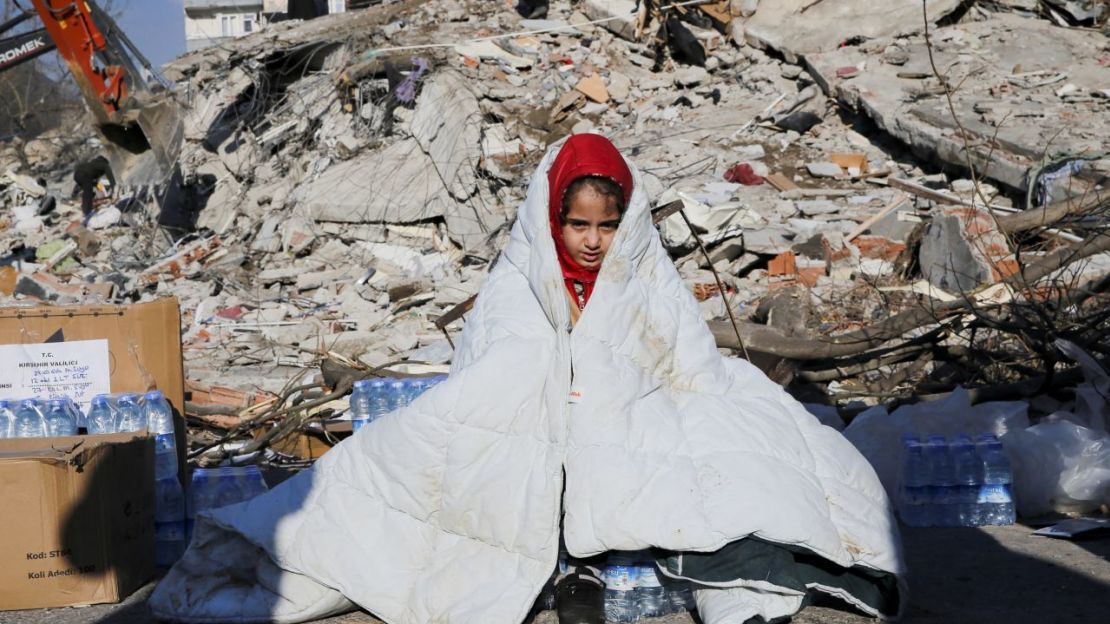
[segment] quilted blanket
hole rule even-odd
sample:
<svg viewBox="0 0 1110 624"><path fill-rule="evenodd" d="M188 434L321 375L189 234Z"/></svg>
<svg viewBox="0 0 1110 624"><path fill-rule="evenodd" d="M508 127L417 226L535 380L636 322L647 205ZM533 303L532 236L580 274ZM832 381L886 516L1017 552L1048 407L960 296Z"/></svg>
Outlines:
<svg viewBox="0 0 1110 624"><path fill-rule="evenodd" d="M361 606L390 624L520 624L556 565L561 532L570 555L582 557L613 550L657 549L662 573L696 581L698 607L705 624L728 624L790 616L817 590L836 595L872 615L895 619L906 605L900 540L884 489L867 461L836 431L820 424L803 407L746 361L721 356L692 296L653 229L642 179L631 162L635 189L586 307L573 327L548 219L546 172L554 157L554 148L538 168L502 256L488 277L466 322L449 378L403 409L371 422L307 470L254 500L199 515L192 545L150 598L158 618L187 622L300 622Z"/></svg>

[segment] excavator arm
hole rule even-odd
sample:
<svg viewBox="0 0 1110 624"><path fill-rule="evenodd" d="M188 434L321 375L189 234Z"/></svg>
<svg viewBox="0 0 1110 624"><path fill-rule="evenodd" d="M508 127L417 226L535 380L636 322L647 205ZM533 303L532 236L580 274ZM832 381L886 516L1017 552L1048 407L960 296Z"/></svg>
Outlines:
<svg viewBox="0 0 1110 624"><path fill-rule="evenodd" d="M92 0L28 0L44 25L46 34L65 62L78 85L103 139L106 153L116 179L131 185L160 183L169 179L181 147L183 132L180 108L169 85L160 80L157 73L109 15ZM30 41L35 53L42 53L41 37ZM9 27L21 17L4 25Z"/></svg>

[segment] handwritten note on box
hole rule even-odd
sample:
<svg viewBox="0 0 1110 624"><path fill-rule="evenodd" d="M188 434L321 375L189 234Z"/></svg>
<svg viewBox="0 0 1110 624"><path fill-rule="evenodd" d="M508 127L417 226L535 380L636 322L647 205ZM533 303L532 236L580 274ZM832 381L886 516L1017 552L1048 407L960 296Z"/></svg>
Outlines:
<svg viewBox="0 0 1110 624"><path fill-rule="evenodd" d="M18 344L0 345L0 362L5 363L0 368L0 398L19 399L36 397L46 399L69 397L78 404L82 411L87 411L91 398L98 394L110 392L110 377L108 339L39 344Z"/></svg>

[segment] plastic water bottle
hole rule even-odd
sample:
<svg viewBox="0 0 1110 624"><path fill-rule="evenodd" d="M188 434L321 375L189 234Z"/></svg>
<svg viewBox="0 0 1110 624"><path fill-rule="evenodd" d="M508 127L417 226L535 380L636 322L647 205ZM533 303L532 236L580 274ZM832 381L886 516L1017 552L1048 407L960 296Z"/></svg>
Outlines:
<svg viewBox="0 0 1110 624"><path fill-rule="evenodd" d="M407 393L408 389L404 381L400 379L394 379L388 382L388 394L390 402L390 411L394 411L402 408L408 406Z"/></svg>
<svg viewBox="0 0 1110 624"><path fill-rule="evenodd" d="M665 590L658 577L654 560L648 559L640 562L637 568L637 587L635 591L637 606L637 613L639 618L649 618L665 616L670 611Z"/></svg>
<svg viewBox="0 0 1110 624"><path fill-rule="evenodd" d="M983 463L983 485L980 489L978 503L984 508L985 524L1002 525L1013 524L1016 518L1012 489L1012 475L1009 460L1000 441L994 435L984 435L977 438L976 446Z"/></svg>
<svg viewBox="0 0 1110 624"><path fill-rule="evenodd" d="M982 510L978 502L979 491L983 480L983 465L969 436L962 434L956 437L951 447L956 482L955 493L959 526L971 527L983 524Z"/></svg>
<svg viewBox="0 0 1110 624"><path fill-rule="evenodd" d="M181 557L187 547L185 520L185 496L175 471L173 475L155 480L154 518L155 522L155 564L167 568Z"/></svg>
<svg viewBox="0 0 1110 624"><path fill-rule="evenodd" d="M638 569L634 561L626 555L613 554L609 558L608 563L603 570L602 579L605 583L604 600L605 617L607 621L616 622L634 622L638 617L638 607L636 597L636 592L638 581Z"/></svg>
<svg viewBox="0 0 1110 624"><path fill-rule="evenodd" d="M66 410L71 416L79 431L82 427L87 427L86 417L76 402L71 399L73 398L66 397L64 400Z"/></svg>
<svg viewBox="0 0 1110 624"><path fill-rule="evenodd" d="M202 511L218 508L248 500L268 490L261 472L255 465L237 467L222 467L210 469L197 469L193 471L189 496L186 501L186 530L187 540L192 538L196 515Z"/></svg>
<svg viewBox="0 0 1110 624"><path fill-rule="evenodd" d="M903 440L903 452L901 497L900 513L903 521L906 525L914 527L923 527L932 525L930 498L930 480L929 467L924 452L924 448L915 436L905 436Z"/></svg>
<svg viewBox="0 0 1110 624"><path fill-rule="evenodd" d="M389 381L379 378L370 380L368 385L369 411L371 420L375 419L388 413L392 410L389 392Z"/></svg>
<svg viewBox="0 0 1110 624"><path fill-rule="evenodd" d="M93 397L87 418L87 429L90 434L106 434L117 432L116 419L116 415L113 411L109 403L107 395L100 394Z"/></svg>
<svg viewBox="0 0 1110 624"><path fill-rule="evenodd" d="M66 404L66 400L60 399L54 399L49 402L44 416L46 421L48 435L53 436L72 436L77 434L77 424Z"/></svg>
<svg viewBox="0 0 1110 624"><path fill-rule="evenodd" d="M0 400L0 439L14 437L14 431L16 406L11 400Z"/></svg>
<svg viewBox="0 0 1110 624"><path fill-rule="evenodd" d="M117 422L117 431L122 432L130 432L142 430L147 427L143 412L138 403L138 397L134 394L124 394L119 397L117 401L117 407L119 414Z"/></svg>
<svg viewBox="0 0 1110 624"><path fill-rule="evenodd" d="M930 509L929 513L933 526L955 526L958 522L955 492L956 482L954 464L945 437L941 435L929 435L925 447L925 454L931 479L929 495Z"/></svg>
<svg viewBox="0 0 1110 624"><path fill-rule="evenodd" d="M193 470L188 495L186 499L186 540L190 542L193 532L195 517L197 513L216 507L216 500L218 493L216 486L216 469L198 469Z"/></svg>
<svg viewBox="0 0 1110 624"><path fill-rule="evenodd" d="M43 437L47 436L48 429L45 419L32 398L21 401L19 408L15 411L14 432L14 437L20 438Z"/></svg>
<svg viewBox="0 0 1110 624"><path fill-rule="evenodd" d="M176 478L178 471L178 462L172 409L161 391L154 390L146 393L143 398L143 413L149 430L155 437L155 479Z"/></svg>
<svg viewBox="0 0 1110 624"><path fill-rule="evenodd" d="M418 398L427 388L424 378L413 378L405 380L407 388L406 395L407 403L410 404Z"/></svg>
<svg viewBox="0 0 1110 624"><path fill-rule="evenodd" d="M372 381L368 380L361 380L354 383L352 392L349 399L352 430L356 432L373 420L371 390Z"/></svg>

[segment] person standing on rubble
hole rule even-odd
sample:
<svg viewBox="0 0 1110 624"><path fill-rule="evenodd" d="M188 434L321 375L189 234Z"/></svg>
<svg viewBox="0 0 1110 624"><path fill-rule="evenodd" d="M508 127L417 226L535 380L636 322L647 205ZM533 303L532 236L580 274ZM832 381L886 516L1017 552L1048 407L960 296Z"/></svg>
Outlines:
<svg viewBox="0 0 1110 624"><path fill-rule="evenodd" d="M571 567L555 584L559 624L604 624L604 587L597 558L614 551L649 552L661 577L693 583L700 620L706 624L780 621L803 609L815 591L830 594L871 615L894 619L906 610L904 567L897 527L886 493L869 463L839 432L827 427L749 362L721 355L694 298L652 225L650 206L640 174L605 137L583 133L552 147L538 167L506 246L479 293L454 353L450 376L406 406L370 422L308 469L248 503L198 514L192 545L149 599L155 617L184 622L302 622L361 606L389 624L467 623L518 624L527 620L564 547Z"/></svg>
<svg viewBox="0 0 1110 624"><path fill-rule="evenodd" d="M74 171L73 178L81 197L81 208L86 224L93 210L97 187L102 178L106 178L113 187L115 182L108 160L103 155L99 155L94 158L86 161L79 162Z"/></svg>

